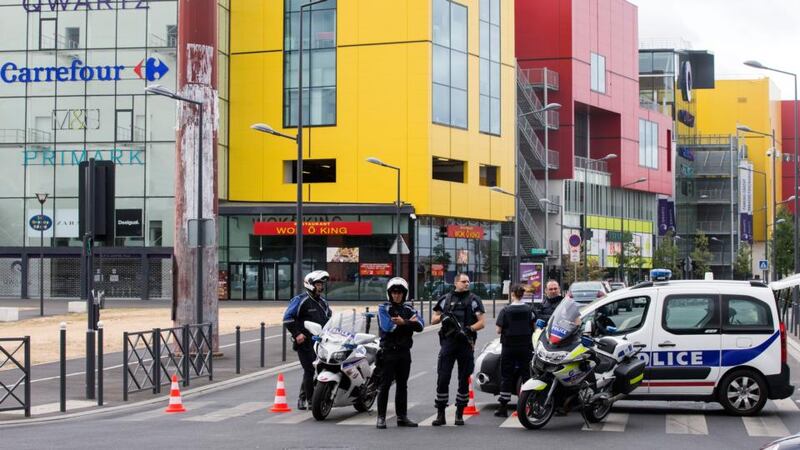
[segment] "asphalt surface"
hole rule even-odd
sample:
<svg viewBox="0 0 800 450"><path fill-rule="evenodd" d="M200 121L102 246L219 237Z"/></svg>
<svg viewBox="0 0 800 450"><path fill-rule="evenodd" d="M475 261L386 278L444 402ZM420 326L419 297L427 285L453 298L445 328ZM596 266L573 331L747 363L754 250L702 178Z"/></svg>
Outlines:
<svg viewBox="0 0 800 450"><path fill-rule="evenodd" d="M393 393L390 398L389 430L375 429L375 411L359 414L352 408L335 408L325 422L316 422L306 410L280 414L267 411L275 395L276 375L264 376L243 384L214 392L184 396L187 413L172 415L163 413L167 398L162 403L128 407L124 410L42 424L0 428L3 448L85 448L93 442L110 444L115 448L139 448L144 445L175 449L224 448L523 448L534 446L573 448L629 448L642 446L663 449L706 448L755 449L779 437L800 431L800 411L796 398L769 402L761 415L753 418L732 417L725 414L719 405L687 402L619 402L604 423L587 430L579 414L553 418L544 429L537 431L521 429L516 418L502 419L494 417L494 397L476 391L480 415L468 417L465 427L454 428L451 415L445 429L428 426L433 418L438 340L434 327L416 337L413 353L412 375L409 385L409 416L423 425L416 429L397 429L392 414ZM284 373L289 404L294 409L301 372L293 367ZM790 359L793 383L800 386L800 365L797 350ZM495 335L492 326L480 333L478 350ZM452 403L455 395L454 379L450 393Z"/></svg>

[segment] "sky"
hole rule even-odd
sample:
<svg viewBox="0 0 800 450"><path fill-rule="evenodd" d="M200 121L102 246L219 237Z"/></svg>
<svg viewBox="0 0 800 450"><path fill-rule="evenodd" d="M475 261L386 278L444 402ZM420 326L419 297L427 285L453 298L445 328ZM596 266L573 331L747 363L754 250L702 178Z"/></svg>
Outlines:
<svg viewBox="0 0 800 450"><path fill-rule="evenodd" d="M715 55L715 74L717 79L770 77L780 89L781 98L787 100L794 98L793 76L750 68L741 64L747 60L756 60L764 65L800 75L800 0L627 0L638 6L640 43L652 40L689 41L693 50L707 50Z"/></svg>

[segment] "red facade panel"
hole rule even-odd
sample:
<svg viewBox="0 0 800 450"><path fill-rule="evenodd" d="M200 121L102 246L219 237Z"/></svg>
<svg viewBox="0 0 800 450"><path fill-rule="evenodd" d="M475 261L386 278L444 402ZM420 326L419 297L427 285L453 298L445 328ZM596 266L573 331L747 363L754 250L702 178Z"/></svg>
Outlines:
<svg viewBox="0 0 800 450"><path fill-rule="evenodd" d="M794 160L797 156L795 153L795 117L794 100L781 101L782 149L784 154L795 156L788 161L784 161L782 167L783 178L782 181L782 191L787 198L791 195L796 194L800 194L800 192L795 192L795 166ZM794 214L794 202L790 202L785 205Z"/></svg>
<svg viewBox="0 0 800 450"><path fill-rule="evenodd" d="M638 64L638 35L637 8L624 0L516 0L516 49L518 64L523 68L548 68L558 72L560 79L559 91L549 93L549 101L561 103L560 129L550 134L550 147L560 153L560 168L552 174L553 178L572 178L574 174L575 132L575 112L590 110L590 154L593 159L615 152L619 157L608 162L613 185L620 186L640 177L646 177L648 181L629 188L671 196L673 175L667 162L670 143L668 138L673 122L665 115L639 108ZM650 169L639 165L638 137L640 117L659 123L659 169ZM591 53L599 54L605 58L605 93L591 91Z"/></svg>

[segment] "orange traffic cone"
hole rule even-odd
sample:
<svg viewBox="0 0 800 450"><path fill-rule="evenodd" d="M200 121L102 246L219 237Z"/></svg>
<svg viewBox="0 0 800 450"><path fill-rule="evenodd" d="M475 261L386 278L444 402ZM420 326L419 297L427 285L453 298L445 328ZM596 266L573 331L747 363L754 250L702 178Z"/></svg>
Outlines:
<svg viewBox="0 0 800 450"><path fill-rule="evenodd" d="M165 411L167 413L180 413L187 412L183 405L176 374L172 378L170 394L169 400L169 404Z"/></svg>
<svg viewBox="0 0 800 450"><path fill-rule="evenodd" d="M282 373L278 375L275 397L273 405L270 410L272 412L284 413L285 412L291 412L292 410L287 404L285 388L284 378Z"/></svg>
<svg viewBox="0 0 800 450"><path fill-rule="evenodd" d="M463 414L466 415L480 415L479 410L475 407L474 393L472 385L472 378L470 375L469 380L469 399L467 407L464 409Z"/></svg>

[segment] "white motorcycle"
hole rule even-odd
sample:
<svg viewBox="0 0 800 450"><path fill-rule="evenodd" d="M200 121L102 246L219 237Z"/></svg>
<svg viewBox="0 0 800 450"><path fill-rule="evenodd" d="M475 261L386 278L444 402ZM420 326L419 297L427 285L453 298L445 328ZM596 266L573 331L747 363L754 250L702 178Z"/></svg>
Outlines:
<svg viewBox="0 0 800 450"><path fill-rule="evenodd" d="M353 311L349 313L335 313L324 327L312 322L304 322L305 328L311 332L315 342L314 347L317 358L314 364L316 368L316 382L311 402L311 409L314 418L319 421L324 420L328 415L333 407L352 406L359 412L366 412L372 408L378 393L379 381L373 377L379 347L376 335L364 333L366 323L364 316Z"/></svg>

